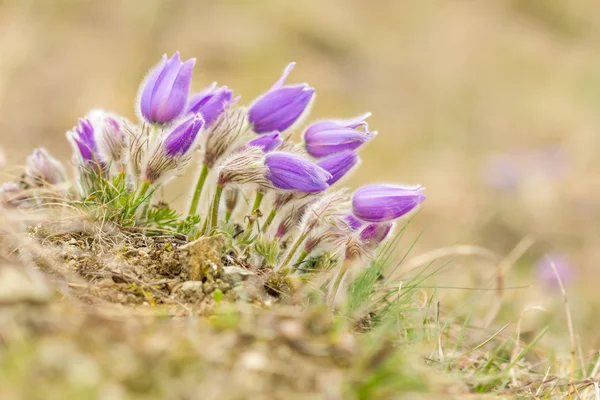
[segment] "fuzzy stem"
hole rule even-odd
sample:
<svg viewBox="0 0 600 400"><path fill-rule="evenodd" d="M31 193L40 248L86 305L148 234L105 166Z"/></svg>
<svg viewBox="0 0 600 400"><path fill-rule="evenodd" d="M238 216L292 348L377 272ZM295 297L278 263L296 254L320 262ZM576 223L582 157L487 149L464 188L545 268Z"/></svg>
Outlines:
<svg viewBox="0 0 600 400"><path fill-rule="evenodd" d="M285 266L289 264L293 256L299 247L304 241L308 235L310 231L306 231L301 234L297 239L293 245L289 250L286 255L285 259L281 262L278 269Z"/></svg>
<svg viewBox="0 0 600 400"><path fill-rule="evenodd" d="M262 201L264 197L264 192L258 191L257 190L253 206L252 207L252 214L251 218L249 218L247 225L246 230L251 230L253 226L255 221L254 216L255 212L259 209Z"/></svg>
<svg viewBox="0 0 600 400"><path fill-rule="evenodd" d="M339 271L335 280L330 287L327 298L328 298L328 302L332 310L334 310L336 305L341 282L343 281L343 279L347 272L349 267L352 262L353 261L349 259L345 259Z"/></svg>
<svg viewBox="0 0 600 400"><path fill-rule="evenodd" d="M219 206L221 197L224 187L220 185L217 185L211 211L211 223L210 225L211 229L211 233L215 232L217 228Z"/></svg>
<svg viewBox="0 0 600 400"><path fill-rule="evenodd" d="M263 226L262 227L261 232L266 233L269 227L273 221L275 217L278 210L278 208L276 207L274 207L269 214Z"/></svg>
<svg viewBox="0 0 600 400"><path fill-rule="evenodd" d="M196 214L198 205L205 182L207 177L210 170L207 165L203 165L202 169L197 182L194 192L188 215Z"/></svg>

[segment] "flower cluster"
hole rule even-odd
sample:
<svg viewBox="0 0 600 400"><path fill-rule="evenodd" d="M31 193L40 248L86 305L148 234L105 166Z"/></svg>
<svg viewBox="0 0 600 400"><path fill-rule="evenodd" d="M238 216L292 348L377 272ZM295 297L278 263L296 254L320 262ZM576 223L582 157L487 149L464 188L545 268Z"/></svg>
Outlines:
<svg viewBox="0 0 600 400"><path fill-rule="evenodd" d="M27 161L24 184L8 184L2 187L3 204L14 206L25 188L39 190L60 186L64 196L83 199L92 196L101 184L119 178L137 205L135 217L140 225L149 211L154 192L192 163L200 164L197 178L189 193L188 222L192 216L198 233L206 235L227 231L226 227L247 220L244 245L251 245L256 237L276 239L278 243L288 243L272 267L276 270L291 271L308 257L327 251L347 260L369 256L389 236L395 221L416 209L424 200L423 187L379 184L364 186L352 193L337 186L361 164L359 150L376 136L366 121L370 113L347 119L335 119L312 122L302 132L303 143L294 143L289 137L301 126L315 97L315 90L307 84L285 84L295 64L289 64L274 85L247 106L237 105L240 101L228 87L214 83L194 94L190 92L195 59L181 60L178 52L169 59L166 55L150 71L140 86L136 107L139 119L136 123L111 112L93 110L66 134L74 150L73 162L77 183L69 185L64 168L45 149L36 149ZM247 210L241 206L250 193L255 201ZM213 182L210 197L204 191L207 182Z"/></svg>

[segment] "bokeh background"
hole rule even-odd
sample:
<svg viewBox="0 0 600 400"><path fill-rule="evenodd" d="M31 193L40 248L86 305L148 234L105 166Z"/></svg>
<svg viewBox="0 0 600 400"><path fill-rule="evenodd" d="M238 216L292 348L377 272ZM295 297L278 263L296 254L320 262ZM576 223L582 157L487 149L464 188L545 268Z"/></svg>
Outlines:
<svg viewBox="0 0 600 400"><path fill-rule="evenodd" d="M371 110L370 126L380 135L362 151L363 165L348 183L352 187L371 181L421 183L427 187L427 203L409 229L408 242L423 232L412 253L416 255L457 244L486 247L502 259L509 254L506 285L531 285L530 289L509 290L503 299L518 313L528 304L540 302L550 310L545 316L559 329L565 324L554 308L562 301L552 277L537 271L536 262L546 254L553 254L564 273L579 333L593 343L599 341L590 330L600 315L600 227L600 14L594 0L376 0L231 1L165 0L124 1L102 0L0 0L0 117L1 143L9 163L19 165L34 146L43 146L67 163L71 152L63 135L92 107L106 108L135 119L134 102L140 80L161 55L179 50L184 58L197 57L193 86L197 90L215 81L233 88L246 103L269 87L289 61L298 62L289 82L308 82L318 91L312 118L353 116ZM496 265L477 256L456 256L446 271L435 278L435 283L485 287L494 276ZM448 299L465 295L463 290L440 291Z"/></svg>

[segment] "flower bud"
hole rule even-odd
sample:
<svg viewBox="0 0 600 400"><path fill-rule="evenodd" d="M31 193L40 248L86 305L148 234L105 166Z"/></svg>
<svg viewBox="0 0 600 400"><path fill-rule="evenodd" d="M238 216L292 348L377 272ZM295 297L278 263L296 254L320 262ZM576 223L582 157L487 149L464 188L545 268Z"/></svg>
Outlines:
<svg viewBox="0 0 600 400"><path fill-rule="evenodd" d="M128 139L126 132L125 124L127 123L126 119L117 115L100 110L92 110L88 115L95 132L95 136L97 144L99 157L103 163L115 165L119 171L124 168L125 158L128 148Z"/></svg>
<svg viewBox="0 0 600 400"><path fill-rule="evenodd" d="M209 87L192 96L188 101L186 108L188 113L196 114L200 113L204 119L206 128L210 127L235 100L233 100L233 91L228 89L226 86L216 88L216 82Z"/></svg>
<svg viewBox="0 0 600 400"><path fill-rule="evenodd" d="M408 213L413 210L426 199L421 193L425 188L420 186L412 187L407 187L391 185L368 185L360 188L355 192L352 198L352 203L353 213L358 219L369 222L384 222L396 219Z"/></svg>
<svg viewBox="0 0 600 400"><path fill-rule="evenodd" d="M308 154L316 158L322 158L348 150L354 150L374 137L377 133L368 131L368 125L364 120L371 115L367 113L352 119L346 120L334 120L317 122L308 127L304 134L305 147Z"/></svg>
<svg viewBox="0 0 600 400"><path fill-rule="evenodd" d="M57 185L66 181L66 175L61 163L50 155L44 148L36 148L33 152L26 160L25 179L30 185L34 186Z"/></svg>
<svg viewBox="0 0 600 400"><path fill-rule="evenodd" d="M287 77L295 65L295 63L290 63L286 68L281 78L264 94L255 101L249 108L248 117L251 125L254 132L258 133L283 132L295 123L302 115L308 107L315 92L313 88L306 84L295 85L291 86L283 86Z"/></svg>
<svg viewBox="0 0 600 400"><path fill-rule="evenodd" d="M144 174L145 182L153 183L159 180L166 173L176 169L181 170L186 166L189 160L189 155L193 150L199 136L199 133L203 126L204 122L200 115L196 115L188 118L175 128L163 139L158 142L147 163Z"/></svg>
<svg viewBox="0 0 600 400"><path fill-rule="evenodd" d="M76 154L77 154L81 164L85 166L94 165L102 166L103 164L98 155L98 148L95 136L95 129L90 120L86 118L84 119L79 119L79 126L77 126L71 131L67 132L67 138L71 143Z"/></svg>
<svg viewBox="0 0 600 400"><path fill-rule="evenodd" d="M345 151L343 152L329 157L316 164L328 172L333 176L326 182L331 186L336 183L352 169L360 163L360 158L354 151Z"/></svg>
<svg viewBox="0 0 600 400"><path fill-rule="evenodd" d="M158 123L162 124L170 122L181 115L185 110L187 100L191 81L193 67L195 63L195 59L190 59L182 63L180 59L179 51L170 59L163 55L161 62L155 67L150 72L140 88L139 103L141 114L145 120L151 123Z"/></svg>
<svg viewBox="0 0 600 400"><path fill-rule="evenodd" d="M22 195L23 187L19 183L15 182L7 182L0 185L0 205L12 207L16 207L23 203L27 201L27 197Z"/></svg>
<svg viewBox="0 0 600 400"><path fill-rule="evenodd" d="M393 226L393 223L385 223L383 224L369 224L360 232L359 236L362 241L371 249L375 248L385 240L389 235Z"/></svg>
<svg viewBox="0 0 600 400"><path fill-rule="evenodd" d="M275 187L284 190L289 190L307 193L320 192L328 188L327 181L333 176L320 167L301 157L290 153L280 152L272 152L265 155L265 163L268 169L267 177Z"/></svg>
<svg viewBox="0 0 600 400"><path fill-rule="evenodd" d="M173 130L165 139L163 143L163 147L167 155L174 157L181 156L187 153L191 150L193 150L193 145L200 131L204 125L204 121L201 115L198 114L187 119Z"/></svg>
<svg viewBox="0 0 600 400"><path fill-rule="evenodd" d="M218 180L217 182L219 186L224 186L228 184L236 184L240 185L249 184L254 184L266 188L272 188L269 181L265 177L266 169L264 155L261 150L255 147L249 147L231 155L226 159L222 163L218 168Z"/></svg>
<svg viewBox="0 0 600 400"><path fill-rule="evenodd" d="M314 229L324 226L338 227L342 225L341 220L345 217L348 204L348 197L346 188L325 195L309 204L303 215L300 226L301 232L309 232Z"/></svg>
<svg viewBox="0 0 600 400"><path fill-rule="evenodd" d="M242 108L234 108L224 112L219 118L208 130L206 136L206 146L204 160L204 164L211 169L227 152L239 139L247 131L246 118L246 110Z"/></svg>

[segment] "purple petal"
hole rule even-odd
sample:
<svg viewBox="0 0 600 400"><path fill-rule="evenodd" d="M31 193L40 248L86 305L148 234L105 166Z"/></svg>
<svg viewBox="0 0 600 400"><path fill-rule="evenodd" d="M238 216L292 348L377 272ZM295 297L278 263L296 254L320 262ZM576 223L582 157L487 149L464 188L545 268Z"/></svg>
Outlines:
<svg viewBox="0 0 600 400"><path fill-rule="evenodd" d="M252 140L247 143L247 146L255 146L260 148L265 153L272 151L278 147L282 144L283 140L278 132L270 134L265 134L261 135L257 138Z"/></svg>
<svg viewBox="0 0 600 400"><path fill-rule="evenodd" d="M179 156L187 152L192 146L199 132L202 128L204 124L204 121L200 115L196 115L186 120L175 128L165 139L163 143L163 147L168 155L172 157Z"/></svg>
<svg viewBox="0 0 600 400"><path fill-rule="evenodd" d="M375 136L374 132L365 133L352 129L344 128L333 130L319 130L307 131L304 136L307 153L314 157L319 158L328 156L348 150L354 150Z"/></svg>
<svg viewBox="0 0 600 400"><path fill-rule="evenodd" d="M425 189L419 186L412 188L388 185L370 185L359 188L354 194L352 198L353 214L358 218L364 221L373 222L381 222L390 221L406 214L414 209L426 199L421 193Z"/></svg>
<svg viewBox="0 0 600 400"><path fill-rule="evenodd" d="M281 77L270 89L270 91L281 88L285 82L285 81L295 66L296 64L295 62L291 62L284 70L284 71Z"/></svg>
<svg viewBox="0 0 600 400"><path fill-rule="evenodd" d="M317 163L317 165L329 172L332 176L327 183L331 186L347 174L360 160L357 154L352 151L346 151L333 156L332 156Z"/></svg>
<svg viewBox="0 0 600 400"><path fill-rule="evenodd" d="M348 224L348 226L352 231L356 231L357 230L363 225L362 222L355 217L351 214L348 214L348 215L344 217L344 221Z"/></svg>
<svg viewBox="0 0 600 400"><path fill-rule="evenodd" d="M269 170L268 177L275 187L285 190L293 190L306 193L311 193L323 191L328 187L326 182L332 177L329 173L311 162L299 156L293 154L282 152L273 152L266 155L265 162Z"/></svg>

